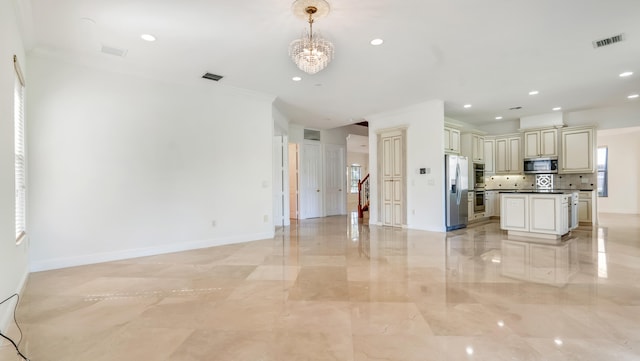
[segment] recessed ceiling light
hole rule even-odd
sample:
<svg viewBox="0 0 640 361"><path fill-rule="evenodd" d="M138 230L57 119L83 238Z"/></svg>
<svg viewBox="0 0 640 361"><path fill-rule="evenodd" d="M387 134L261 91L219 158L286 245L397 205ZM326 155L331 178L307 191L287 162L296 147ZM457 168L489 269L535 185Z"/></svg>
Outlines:
<svg viewBox="0 0 640 361"><path fill-rule="evenodd" d="M302 78L298 76L295 76L291 79L296 82L303 80L302 79Z"/></svg>
<svg viewBox="0 0 640 361"><path fill-rule="evenodd" d="M152 42L156 40L156 37L150 34L142 34L140 38L146 41Z"/></svg>
<svg viewBox="0 0 640 361"><path fill-rule="evenodd" d="M629 95L628 98L630 99L634 99L639 97L639 94L631 94L633 95Z"/></svg>
<svg viewBox="0 0 640 361"><path fill-rule="evenodd" d="M633 72L629 71L625 71L627 72L624 72L618 75L621 77L627 77L633 75Z"/></svg>
<svg viewBox="0 0 640 361"><path fill-rule="evenodd" d="M535 90L531 91L530 90L529 95L535 95L539 94L539 91Z"/></svg>
<svg viewBox="0 0 640 361"><path fill-rule="evenodd" d="M466 104L465 103L464 108L470 108L473 106L470 104Z"/></svg>
<svg viewBox="0 0 640 361"><path fill-rule="evenodd" d="M498 116L494 118L497 120L500 120L504 118L502 116Z"/></svg>
<svg viewBox="0 0 640 361"><path fill-rule="evenodd" d="M554 111L558 111L562 109L561 107L555 107L551 109Z"/></svg>
<svg viewBox="0 0 640 361"><path fill-rule="evenodd" d="M384 41L381 39L378 38L376 39L371 40L370 44L375 46L383 44Z"/></svg>

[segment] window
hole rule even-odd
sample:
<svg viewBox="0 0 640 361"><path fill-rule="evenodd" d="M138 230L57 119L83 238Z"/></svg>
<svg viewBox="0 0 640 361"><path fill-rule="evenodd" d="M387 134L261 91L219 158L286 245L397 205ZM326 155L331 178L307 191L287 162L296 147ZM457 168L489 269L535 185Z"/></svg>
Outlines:
<svg viewBox="0 0 640 361"><path fill-rule="evenodd" d="M597 154L597 186L598 196L603 197L608 197L608 147L598 147Z"/></svg>
<svg viewBox="0 0 640 361"><path fill-rule="evenodd" d="M16 243L20 243L26 234L26 163L25 144L24 89L24 79L16 56L14 55L15 80L14 91L14 143L15 165L15 219Z"/></svg>
<svg viewBox="0 0 640 361"><path fill-rule="evenodd" d="M350 174L350 193L358 193L358 186L361 179L361 166L357 164L352 164L350 167L349 176Z"/></svg>

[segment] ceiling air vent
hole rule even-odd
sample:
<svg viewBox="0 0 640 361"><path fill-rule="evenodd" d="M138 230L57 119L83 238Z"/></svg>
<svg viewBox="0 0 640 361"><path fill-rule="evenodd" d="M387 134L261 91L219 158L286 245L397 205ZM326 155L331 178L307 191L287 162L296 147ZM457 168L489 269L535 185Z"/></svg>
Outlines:
<svg viewBox="0 0 640 361"><path fill-rule="evenodd" d="M215 81L218 81L223 78L223 76L215 74L210 73L206 72L202 77L203 78Z"/></svg>
<svg viewBox="0 0 640 361"><path fill-rule="evenodd" d="M123 57L127 54L127 50L108 46L104 45L102 45L101 51L106 54L108 54L116 56Z"/></svg>
<svg viewBox="0 0 640 361"><path fill-rule="evenodd" d="M320 141L320 130L304 129L304 138L305 140L309 140Z"/></svg>
<svg viewBox="0 0 640 361"><path fill-rule="evenodd" d="M510 110L518 110L522 109L522 106L515 106L517 107L512 107L508 109Z"/></svg>
<svg viewBox="0 0 640 361"><path fill-rule="evenodd" d="M592 42L594 48L598 48L614 44L622 41L625 40L625 36L623 33L611 37L599 40L596 40Z"/></svg>

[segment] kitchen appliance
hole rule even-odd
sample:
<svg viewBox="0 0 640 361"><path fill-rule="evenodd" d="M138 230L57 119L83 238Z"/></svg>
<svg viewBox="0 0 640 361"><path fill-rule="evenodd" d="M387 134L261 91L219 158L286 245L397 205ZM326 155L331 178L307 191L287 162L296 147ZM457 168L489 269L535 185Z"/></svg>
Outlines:
<svg viewBox="0 0 640 361"><path fill-rule="evenodd" d="M485 191L476 189L474 192L475 196L474 203L474 213L480 213L485 212Z"/></svg>
<svg viewBox="0 0 640 361"><path fill-rule="evenodd" d="M455 155L445 155L445 196L446 230L448 231L466 227L468 220L468 161L467 157Z"/></svg>
<svg viewBox="0 0 640 361"><path fill-rule="evenodd" d="M484 166L486 165L479 163L473 163L474 179L474 189L476 189L480 188L484 189L485 185L484 170Z"/></svg>
<svg viewBox="0 0 640 361"><path fill-rule="evenodd" d="M534 158L532 159L525 159L523 168L525 174L540 174L538 173L547 174L551 174L558 173L558 158Z"/></svg>

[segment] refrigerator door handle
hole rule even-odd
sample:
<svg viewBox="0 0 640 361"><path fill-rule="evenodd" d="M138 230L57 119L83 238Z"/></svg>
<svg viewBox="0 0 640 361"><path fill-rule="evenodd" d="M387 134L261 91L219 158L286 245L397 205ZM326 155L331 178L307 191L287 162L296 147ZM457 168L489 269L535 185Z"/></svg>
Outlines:
<svg viewBox="0 0 640 361"><path fill-rule="evenodd" d="M456 183L458 186L456 190L456 201L457 205L460 205L461 201L461 192L462 194L460 187L460 167L458 162L456 165Z"/></svg>

